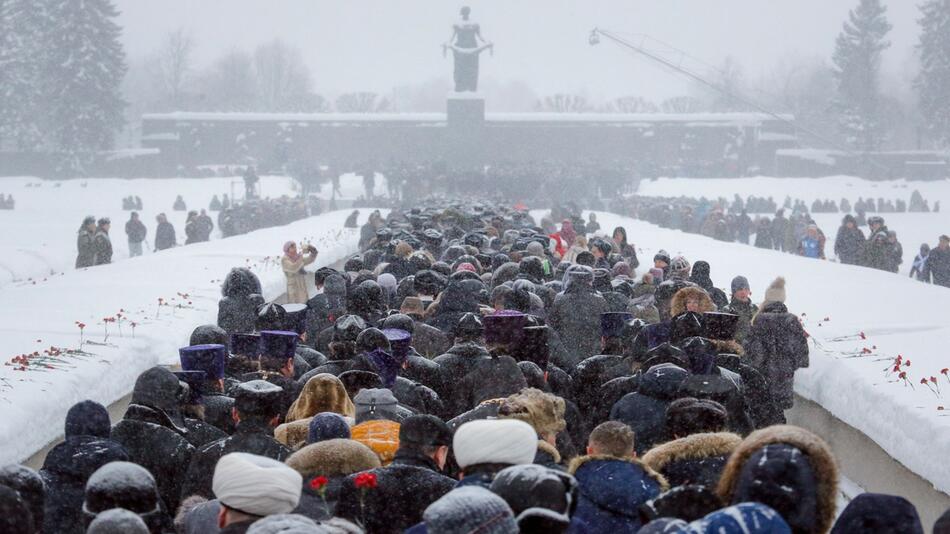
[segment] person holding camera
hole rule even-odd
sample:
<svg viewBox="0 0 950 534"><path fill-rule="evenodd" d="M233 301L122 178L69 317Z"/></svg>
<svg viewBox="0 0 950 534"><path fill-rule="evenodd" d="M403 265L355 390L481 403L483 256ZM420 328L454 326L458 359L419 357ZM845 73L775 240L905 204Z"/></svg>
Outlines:
<svg viewBox="0 0 950 534"><path fill-rule="evenodd" d="M304 255L298 252L296 243L289 241L283 246L284 254L281 260L282 267L287 279L287 303L295 303L306 304L309 297L307 289L304 267L314 262L318 253L317 249L309 244L304 247Z"/></svg>

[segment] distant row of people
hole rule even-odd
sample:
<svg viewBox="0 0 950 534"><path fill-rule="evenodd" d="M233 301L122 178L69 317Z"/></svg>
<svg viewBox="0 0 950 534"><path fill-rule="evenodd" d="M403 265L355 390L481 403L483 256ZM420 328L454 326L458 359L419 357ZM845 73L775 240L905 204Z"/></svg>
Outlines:
<svg viewBox="0 0 950 534"><path fill-rule="evenodd" d="M5 210L13 210L15 207L15 201L12 194L6 196L0 192L0 209Z"/></svg>
<svg viewBox="0 0 950 534"><path fill-rule="evenodd" d="M122 209L125 211L129 211L136 210L141 211L143 208L143 204L142 199L138 196L131 196L123 197L122 202Z"/></svg>
<svg viewBox="0 0 950 534"><path fill-rule="evenodd" d="M935 201L932 211L928 201L923 198L919 191L914 190L909 203L901 199L889 200L880 197L876 199L859 197L853 204L846 198L842 198L838 203L830 199L814 199L809 206L804 200L785 197L782 208L789 211L819 213L849 213L853 211L857 214L871 213L940 212L940 201ZM747 196L745 200L736 193L731 203L721 196L716 201L719 205L734 212L740 212L744 210L748 213L775 213L779 207L772 197L765 198L752 195Z"/></svg>

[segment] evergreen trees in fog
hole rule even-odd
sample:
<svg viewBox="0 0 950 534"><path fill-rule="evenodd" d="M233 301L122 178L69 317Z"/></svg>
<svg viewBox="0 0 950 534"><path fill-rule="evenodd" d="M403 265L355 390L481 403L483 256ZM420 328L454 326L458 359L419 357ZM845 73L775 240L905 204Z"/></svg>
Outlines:
<svg viewBox="0 0 950 534"><path fill-rule="evenodd" d="M837 39L833 59L838 90L835 105L839 114L839 126L849 144L860 150L871 151L879 149L883 140L884 126L881 120L881 97L879 89L879 75L882 52L891 45L885 37L892 28L886 17L886 7L882 5L880 0L859 0L859 5L849 13L849 17Z"/></svg>
<svg viewBox="0 0 950 534"><path fill-rule="evenodd" d="M63 171L80 172L97 152L113 147L115 133L122 126L124 104L120 92L120 85L126 72L125 53L119 40L122 29L114 22L118 13L111 0L2 0L0 48L0 92L4 120L3 138L17 149L54 151L62 157L60 164Z"/></svg>
<svg viewBox="0 0 950 534"><path fill-rule="evenodd" d="M919 46L921 70L915 84L919 94L919 105L925 126L936 143L944 149L950 148L950 0L927 0L921 6L921 32Z"/></svg>

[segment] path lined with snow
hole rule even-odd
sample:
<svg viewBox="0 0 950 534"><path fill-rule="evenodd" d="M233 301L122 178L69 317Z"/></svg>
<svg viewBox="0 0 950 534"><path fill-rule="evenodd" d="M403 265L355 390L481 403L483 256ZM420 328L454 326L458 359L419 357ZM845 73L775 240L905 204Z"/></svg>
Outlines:
<svg viewBox="0 0 950 534"><path fill-rule="evenodd" d="M780 275L787 279L788 310L801 316L811 337L810 367L797 372L795 386L797 393L820 404L838 418L866 434L902 464L933 483L937 489L950 493L950 410L950 385L950 377L939 372L949 366L945 342L950 336L946 310L950 289L927 285L886 272L799 257L735 243L724 243L698 235L660 228L647 223L609 213L596 212L602 229L609 232L616 226L625 226L631 243L636 245L643 273L658 250L664 248L672 256L683 254L692 262L703 259L711 263L713 282L728 293L732 277L741 274L749 278L755 302L759 302L771 280ZM896 356L901 355L907 380L901 380L892 370ZM937 380L929 387L920 383L921 378Z"/></svg>
<svg viewBox="0 0 950 534"><path fill-rule="evenodd" d="M88 398L107 405L128 393L140 373L153 365L177 363L179 347L186 346L191 332L196 325L216 322L221 281L232 267L248 266L260 277L266 299L274 298L285 291L285 278L278 263L284 241L312 242L320 251L316 264L308 269L332 264L357 251L359 230L342 228L350 210L342 210L298 221L284 227L264 229L246 235L173 249L165 252L80 271L73 271L34 284L5 287L0 293L0 354L7 365L0 366L0 404L3 416L0 420L0 465L22 460L62 433L66 412L73 403ZM10 359L24 353L40 352L41 358L50 347L74 349L80 347L80 330L75 323L85 323L83 349L88 355L62 356L50 361L51 369L33 364L24 372ZM106 340L104 318L115 317L119 310L126 319L120 323L108 323L109 335ZM159 307L158 298L164 299L165 305ZM137 322L133 338L131 324Z"/></svg>

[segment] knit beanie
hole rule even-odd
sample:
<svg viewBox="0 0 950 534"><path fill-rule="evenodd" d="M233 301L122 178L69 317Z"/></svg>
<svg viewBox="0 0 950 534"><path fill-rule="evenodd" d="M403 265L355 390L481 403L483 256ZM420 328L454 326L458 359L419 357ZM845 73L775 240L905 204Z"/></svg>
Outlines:
<svg viewBox="0 0 950 534"><path fill-rule="evenodd" d="M741 275L734 278L731 283L731 291L733 295L738 291L744 289L750 289L750 285L748 279Z"/></svg>
<svg viewBox="0 0 950 534"><path fill-rule="evenodd" d="M323 412L314 416L311 420L309 424L307 443L311 444L331 439L350 439L350 429L344 417L338 414L331 412Z"/></svg>
<svg viewBox="0 0 950 534"><path fill-rule="evenodd" d="M769 286L765 293L764 303L773 302L777 302L784 303L786 299L785 280L783 277L777 277Z"/></svg>

